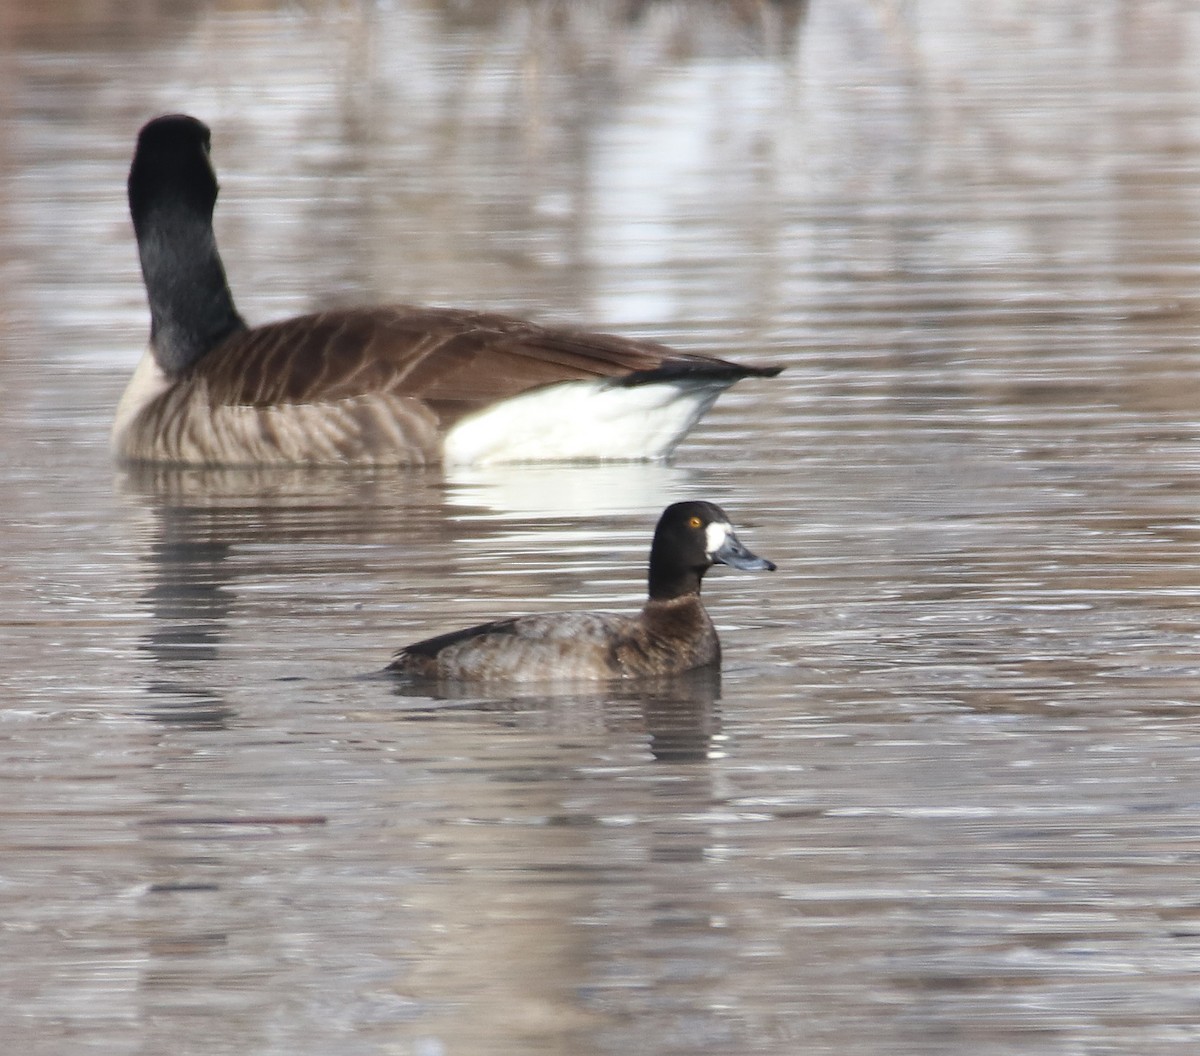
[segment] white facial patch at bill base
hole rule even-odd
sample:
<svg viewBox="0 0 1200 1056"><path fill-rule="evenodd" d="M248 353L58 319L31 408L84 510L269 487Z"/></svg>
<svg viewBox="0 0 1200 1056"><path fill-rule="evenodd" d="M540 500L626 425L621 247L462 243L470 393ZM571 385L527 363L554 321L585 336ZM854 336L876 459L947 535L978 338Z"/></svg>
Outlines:
<svg viewBox="0 0 1200 1056"><path fill-rule="evenodd" d="M715 554L725 542L732 527L726 523L714 522L708 525L706 529L706 545L707 553L710 557Z"/></svg>

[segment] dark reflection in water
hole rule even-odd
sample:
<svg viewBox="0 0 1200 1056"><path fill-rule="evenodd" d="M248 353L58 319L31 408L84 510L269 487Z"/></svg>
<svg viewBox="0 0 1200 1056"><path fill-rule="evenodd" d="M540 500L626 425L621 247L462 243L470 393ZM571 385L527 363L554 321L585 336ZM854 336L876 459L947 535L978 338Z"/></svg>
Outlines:
<svg viewBox="0 0 1200 1056"><path fill-rule="evenodd" d="M456 712L465 708L483 713L512 715L515 722L529 721L538 722L541 715L566 706L574 710L603 713L605 728L628 728L631 709L648 738L649 751L655 759L667 762L687 762L707 759L714 753L714 741L720 734L721 669L706 667L668 677L640 680L635 683L557 688L552 696L534 685L510 694L504 687L492 688L483 696L478 686L399 679L387 673L381 676L397 683L394 691L399 697L457 703ZM435 708L429 714L438 715L443 709ZM420 714L406 709L406 714Z"/></svg>
<svg viewBox="0 0 1200 1056"><path fill-rule="evenodd" d="M225 586L220 564L229 557L229 545L211 540L197 542L192 518L184 511L163 511L163 541L151 546L146 557L152 568L152 585L144 595L153 626L140 645L155 663L155 675L144 687L156 703L147 713L155 720L220 727L232 716L220 697L203 688L205 665L217 659L235 601L235 594Z"/></svg>
<svg viewBox="0 0 1200 1056"><path fill-rule="evenodd" d="M640 691L638 695L642 708L648 734L650 749L656 760L674 762L694 761L708 758L713 750L713 743L720 731L720 670L708 668L678 676L669 686L655 684Z"/></svg>
<svg viewBox="0 0 1200 1056"><path fill-rule="evenodd" d="M148 713L160 721L219 726L234 716L222 697L204 684L227 644L244 583L287 577L286 563L294 560L293 545L314 550L336 544L338 571L348 572L342 546L395 540L415 532L426 538L443 535L442 503L429 497L441 493L440 479L417 472L389 477L386 495L381 494L381 481L369 474L255 469L203 470L136 466L123 472L120 490L152 514L153 530L143 556L150 573L144 599L151 627L139 647L154 661L154 674L143 688L156 701ZM347 532L346 519L353 520L353 532Z"/></svg>

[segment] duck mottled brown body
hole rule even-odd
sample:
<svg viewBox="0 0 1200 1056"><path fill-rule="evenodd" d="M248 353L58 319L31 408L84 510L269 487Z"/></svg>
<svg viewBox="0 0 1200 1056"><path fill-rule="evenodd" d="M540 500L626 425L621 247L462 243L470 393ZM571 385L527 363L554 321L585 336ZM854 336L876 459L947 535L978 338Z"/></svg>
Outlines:
<svg viewBox="0 0 1200 1056"><path fill-rule="evenodd" d="M737 538L721 508L707 502L683 502L667 507L659 521L651 550L649 599L637 615L590 612L549 613L508 618L427 639L398 651L388 670L426 679L467 682L540 682L654 678L721 663L719 638L700 597L700 581L711 564L720 563L747 570L774 569L773 564L748 552Z"/></svg>

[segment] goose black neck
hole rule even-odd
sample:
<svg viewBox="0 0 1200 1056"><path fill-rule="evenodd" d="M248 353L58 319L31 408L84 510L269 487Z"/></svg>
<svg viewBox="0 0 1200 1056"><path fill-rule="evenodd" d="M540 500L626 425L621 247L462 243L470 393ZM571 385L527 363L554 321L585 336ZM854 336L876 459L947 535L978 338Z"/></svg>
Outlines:
<svg viewBox="0 0 1200 1056"><path fill-rule="evenodd" d="M185 166L179 158L143 157L139 153L131 170L128 184L129 200L151 315L151 346L159 366L170 376L183 373L231 334L246 328L236 309L211 227L218 185L205 156Z"/></svg>

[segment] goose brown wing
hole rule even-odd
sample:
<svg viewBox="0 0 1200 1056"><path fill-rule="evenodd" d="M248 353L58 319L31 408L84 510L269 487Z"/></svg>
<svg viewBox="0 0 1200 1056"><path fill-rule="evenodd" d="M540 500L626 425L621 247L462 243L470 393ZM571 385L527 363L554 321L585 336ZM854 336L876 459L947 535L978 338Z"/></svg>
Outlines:
<svg viewBox="0 0 1200 1056"><path fill-rule="evenodd" d="M377 392L419 398L450 420L526 390L563 381L610 377L628 383L669 375L709 375L733 379L747 375L776 373L775 369L747 367L707 357L683 354L657 343L563 328L552 328L498 314L404 306L328 312L299 317L236 333L194 367L195 374L204 377L213 403L258 405L325 402Z"/></svg>

